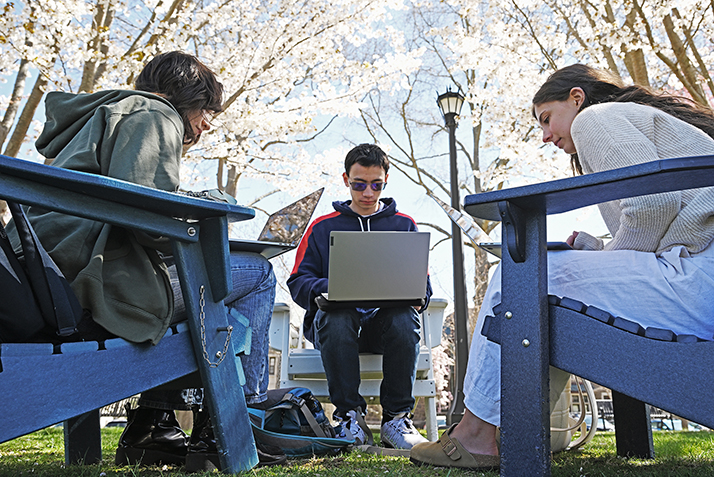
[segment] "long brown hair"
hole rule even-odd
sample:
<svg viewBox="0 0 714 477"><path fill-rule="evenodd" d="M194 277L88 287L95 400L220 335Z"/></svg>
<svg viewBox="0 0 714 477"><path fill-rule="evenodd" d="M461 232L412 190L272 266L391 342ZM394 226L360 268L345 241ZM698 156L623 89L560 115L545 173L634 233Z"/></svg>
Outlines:
<svg viewBox="0 0 714 477"><path fill-rule="evenodd" d="M714 139L714 112L709 108L702 106L688 98L660 92L656 92L646 87L636 85L626 86L620 78L606 71L597 69L581 64L575 64L560 69L553 73L549 77L534 96L532 101L534 118L535 116L535 106L552 101L565 101L569 96L572 88L579 87L585 92L585 99L579 111L591 105L610 102L630 102L654 107L700 129ZM582 174L582 167L576 153L571 155L571 164L575 173Z"/></svg>
<svg viewBox="0 0 714 477"><path fill-rule="evenodd" d="M222 105L223 87L211 70L193 55L177 51L173 51L158 55L148 62L135 81L135 89L162 95L174 106L181 116L184 124L184 144L190 144L196 141L197 137L190 123L190 116L198 112L205 110L215 114L222 111Z"/></svg>

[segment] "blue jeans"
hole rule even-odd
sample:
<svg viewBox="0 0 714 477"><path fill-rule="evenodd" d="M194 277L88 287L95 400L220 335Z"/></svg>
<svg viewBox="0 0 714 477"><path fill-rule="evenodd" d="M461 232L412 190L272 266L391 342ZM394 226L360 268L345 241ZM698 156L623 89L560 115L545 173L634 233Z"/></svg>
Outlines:
<svg viewBox="0 0 714 477"><path fill-rule="evenodd" d="M364 311L356 309L348 309L325 312L318 310L314 323L317 340L326 374L331 402L336 406L336 414L343 415L350 410L360 407L366 411L366 402L359 392L360 379L359 352L383 354L383 378L380 390L380 400L383 410L383 416L391 417L402 412L410 412L416 404L412 392L415 379L420 337L420 322L418 312L411 307L400 307Z"/></svg>
<svg viewBox="0 0 714 477"><path fill-rule="evenodd" d="M268 366L269 330L275 298L276 281L271 263L260 254L247 252L231 252L230 258L233 287L231 292L224 300L225 305L238 311L249 320L252 331L251 338L251 351L249 355L241 355L241 362L246 380L243 390L247 404L261 403L267 399L266 393L269 382ZM182 391L164 390L150 390L142 393L139 405L164 409L189 409L190 406L181 395ZM175 306L174 322L186 320L186 311L174 266L169 267L174 294ZM229 321L234 319L228 314Z"/></svg>

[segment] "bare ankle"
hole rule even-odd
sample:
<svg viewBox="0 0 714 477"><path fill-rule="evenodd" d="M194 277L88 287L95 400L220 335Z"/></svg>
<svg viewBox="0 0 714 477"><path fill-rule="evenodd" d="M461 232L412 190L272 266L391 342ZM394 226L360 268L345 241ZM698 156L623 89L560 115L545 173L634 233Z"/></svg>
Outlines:
<svg viewBox="0 0 714 477"><path fill-rule="evenodd" d="M493 425L479 418L467 410L462 420L452 431L450 436L458 440L467 451L473 454L490 455L497 455L499 454L496 442L496 427Z"/></svg>

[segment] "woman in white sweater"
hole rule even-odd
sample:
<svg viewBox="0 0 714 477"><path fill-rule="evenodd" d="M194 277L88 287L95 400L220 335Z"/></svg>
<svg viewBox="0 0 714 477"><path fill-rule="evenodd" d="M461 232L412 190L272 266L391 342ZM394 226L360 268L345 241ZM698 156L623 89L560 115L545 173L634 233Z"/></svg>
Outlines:
<svg viewBox="0 0 714 477"><path fill-rule="evenodd" d="M575 232L567 239L575 250L548 253L549 293L572 298L640 323L644 327L658 327L711 340L714 336L714 303L710 300L714 282L714 188L703 188L619 200L599 205L601 214L613 238L607 243L584 232ZM571 155L574 172L581 174L603 171L667 158L714 155L714 113L686 99L653 92L640 86L625 86L616 76L582 65L573 65L559 70L548 78L533 98L533 114L543 131L543 141L551 143ZM412 449L411 458L414 463L477 469L497 468L499 464L495 430L500 423L500 346L485 339L477 328L474 332L464 386L466 412L461 422L444 433L439 442L420 444ZM500 272L496 271L486 293L478 323L500 302ZM560 393L568 381L569 374L551 368L551 395Z"/></svg>

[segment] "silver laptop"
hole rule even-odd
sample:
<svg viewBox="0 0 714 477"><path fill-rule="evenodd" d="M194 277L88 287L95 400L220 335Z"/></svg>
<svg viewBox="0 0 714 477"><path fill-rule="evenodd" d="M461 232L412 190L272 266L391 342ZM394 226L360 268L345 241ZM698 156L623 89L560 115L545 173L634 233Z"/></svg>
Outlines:
<svg viewBox="0 0 714 477"><path fill-rule="evenodd" d="M297 247L308 225L325 188L321 188L270 215L267 220L257 240L235 239L229 239L231 251L247 251L260 253L267 258L272 258Z"/></svg>
<svg viewBox="0 0 714 477"><path fill-rule="evenodd" d="M380 301L407 302L416 304L426 296L430 232L394 232L382 231L358 232L332 231L330 239L328 290L326 300L330 302Z"/></svg>

